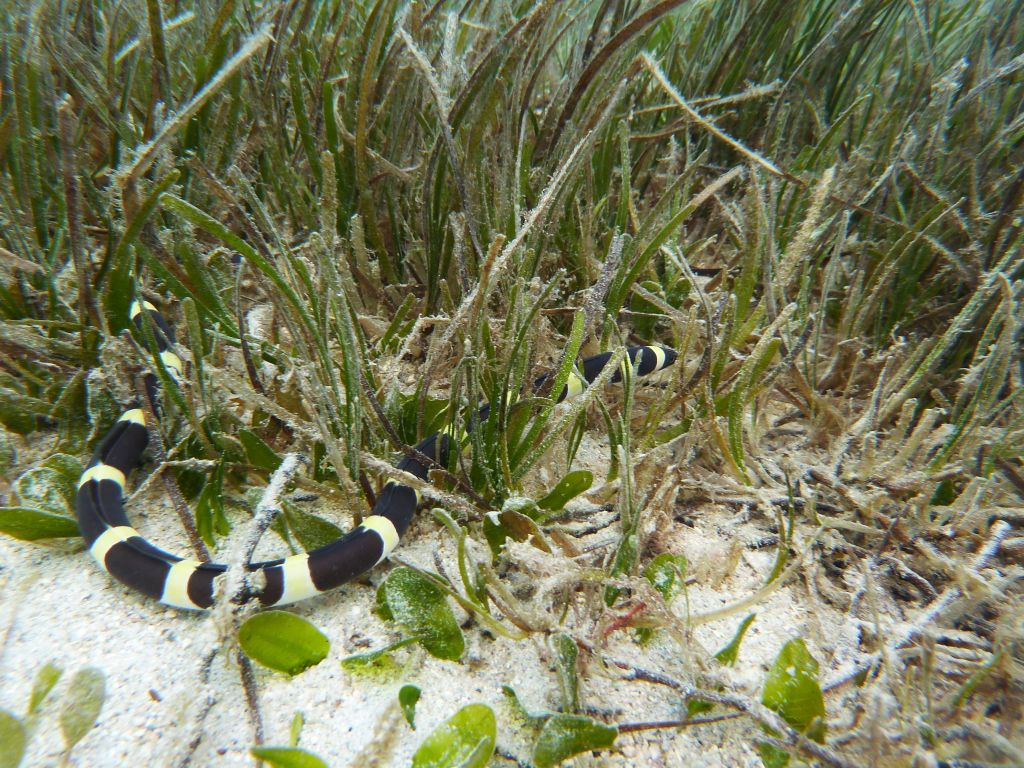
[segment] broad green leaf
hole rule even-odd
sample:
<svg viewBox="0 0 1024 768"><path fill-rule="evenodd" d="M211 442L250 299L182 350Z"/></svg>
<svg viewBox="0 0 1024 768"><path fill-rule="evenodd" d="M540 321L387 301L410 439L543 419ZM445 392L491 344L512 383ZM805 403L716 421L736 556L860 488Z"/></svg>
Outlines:
<svg viewBox="0 0 1024 768"><path fill-rule="evenodd" d="M644 575L652 585L662 596L667 604L683 589L687 563L685 556L663 553L656 556L644 569Z"/></svg>
<svg viewBox="0 0 1024 768"><path fill-rule="evenodd" d="M280 465L281 459L265 441L249 429L240 429L237 436L243 447L248 462L253 465L262 469L273 471Z"/></svg>
<svg viewBox="0 0 1024 768"><path fill-rule="evenodd" d="M45 539L75 537L80 535L77 523L74 519L40 510L23 507L2 507L0 511L0 532L21 540L30 541Z"/></svg>
<svg viewBox="0 0 1024 768"><path fill-rule="evenodd" d="M757 746L760 757L765 768L785 768L788 764L790 760L790 755L784 750L769 743L759 742Z"/></svg>
<svg viewBox="0 0 1024 768"><path fill-rule="evenodd" d="M715 706L712 703L702 699L696 698L687 699L687 711L688 717L695 717L695 716L711 710Z"/></svg>
<svg viewBox="0 0 1024 768"><path fill-rule="evenodd" d="M818 681L819 665L809 652L801 638L795 638L784 645L769 672L765 681L762 703L777 713L794 728L816 741L823 742L825 735L825 709L823 695Z"/></svg>
<svg viewBox="0 0 1024 768"><path fill-rule="evenodd" d="M529 541L535 547L549 553L553 551L552 547L542 530L535 520L526 514L512 509L504 509L498 515L500 527L508 536L519 542Z"/></svg>
<svg viewBox="0 0 1024 768"><path fill-rule="evenodd" d="M536 768L549 768L556 765L574 755L593 750L605 749L613 745L618 735L617 729L587 717L578 715L556 714L549 718L543 727L534 748L533 759Z"/></svg>
<svg viewBox="0 0 1024 768"><path fill-rule="evenodd" d="M14 483L14 489L23 505L59 515L68 515L74 503L77 488L74 481L55 469L43 466L31 469L20 475Z"/></svg>
<svg viewBox="0 0 1024 768"><path fill-rule="evenodd" d="M382 586L387 607L390 614L407 632L416 637L428 652L438 658L455 661L461 658L464 648L464 638L443 590L428 578L409 568L401 567L392 571Z"/></svg>
<svg viewBox="0 0 1024 768"><path fill-rule="evenodd" d="M4 710L0 710L0 762L0 768L17 768L21 761L25 750L27 738L25 727L19 719Z"/></svg>
<svg viewBox="0 0 1024 768"><path fill-rule="evenodd" d="M62 453L58 453L50 456L43 462L42 466L56 471L64 478L67 483L66 489L70 491L68 495L69 504L73 505L79 479L83 471L83 466L78 459L70 455Z"/></svg>
<svg viewBox="0 0 1024 768"><path fill-rule="evenodd" d="M734 636L730 642L716 653L715 657L718 661L727 666L732 666L737 659L740 645L746 632L756 617L756 614L749 614L741 623Z"/></svg>
<svg viewBox="0 0 1024 768"><path fill-rule="evenodd" d="M327 763L319 757L298 747L268 746L251 747L250 752L253 756L266 762L274 768L329 768Z"/></svg>
<svg viewBox="0 0 1024 768"><path fill-rule="evenodd" d="M30 697L27 714L32 715L37 713L45 699L61 677L62 671L51 662L40 668L36 675Z"/></svg>
<svg viewBox="0 0 1024 768"><path fill-rule="evenodd" d="M74 675L65 694L59 720L67 751L69 751L92 729L102 709L105 699L105 676L99 669L88 667L80 670Z"/></svg>
<svg viewBox="0 0 1024 768"><path fill-rule="evenodd" d="M30 397L6 388L0 388L0 424L19 435L26 435L36 430L37 418L47 416L50 409L50 404L38 399Z"/></svg>
<svg viewBox="0 0 1024 768"><path fill-rule="evenodd" d="M494 557L499 555L505 543L510 536L510 532L501 524L499 514L495 512L490 512L485 515L482 522L483 532Z"/></svg>
<svg viewBox="0 0 1024 768"><path fill-rule="evenodd" d="M387 601L387 582L385 579L379 586L375 595L375 602L373 610L378 616L382 620L386 622L394 622L395 618L391 611Z"/></svg>
<svg viewBox="0 0 1024 768"><path fill-rule="evenodd" d="M463 708L432 732L417 750L413 757L412 768L482 768L487 765L494 751L496 735L496 721L492 710L484 704L471 704Z"/></svg>
<svg viewBox="0 0 1024 768"><path fill-rule="evenodd" d="M338 526L318 516L304 511L291 502L283 501L284 515L281 517L288 529L305 551L312 551L335 541L343 536L345 532Z"/></svg>
<svg viewBox="0 0 1024 768"><path fill-rule="evenodd" d="M561 691L562 709L568 712L574 712L578 707L578 680L577 671L578 647L576 641L570 636L564 633L559 633L552 638L552 645L554 652L557 672Z"/></svg>
<svg viewBox="0 0 1024 768"><path fill-rule="evenodd" d="M414 722L416 705L421 697L421 691L419 687L410 684L402 686L398 694L398 699L404 715L411 728L415 730L415 726Z"/></svg>
<svg viewBox="0 0 1024 768"><path fill-rule="evenodd" d="M544 497L537 502L538 507L548 510L561 510L568 501L589 489L593 483L593 474L586 470L571 471Z"/></svg>
<svg viewBox="0 0 1024 768"><path fill-rule="evenodd" d="M512 512L522 515L536 521L541 519L545 516L538 505L533 499L523 496L513 496L505 501L502 507L501 514Z"/></svg>
<svg viewBox="0 0 1024 768"><path fill-rule="evenodd" d="M239 627L239 642L244 652L253 660L266 667L291 675L295 675L320 662L327 656L330 646L327 637L308 621L290 612L273 610L254 614Z"/></svg>
<svg viewBox="0 0 1024 768"><path fill-rule="evenodd" d="M205 428L209 430L210 441L221 451L221 458L224 463L243 462L245 457L244 449L240 441L223 431L219 418L211 414L201 422Z"/></svg>
<svg viewBox="0 0 1024 768"><path fill-rule="evenodd" d="M88 419L92 426L89 437L90 442L96 440L106 433L123 413L122 405L113 398L99 382L86 381L86 408Z"/></svg>

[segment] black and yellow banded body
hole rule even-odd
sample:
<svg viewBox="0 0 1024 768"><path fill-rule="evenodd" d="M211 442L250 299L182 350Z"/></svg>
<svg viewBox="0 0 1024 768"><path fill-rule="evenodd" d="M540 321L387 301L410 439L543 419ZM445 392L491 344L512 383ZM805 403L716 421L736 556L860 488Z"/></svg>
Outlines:
<svg viewBox="0 0 1024 768"><path fill-rule="evenodd" d="M178 557L152 545L130 526L123 504L126 479L149 442L143 409L133 403L105 437L80 479L75 506L82 536L96 561L120 582L167 605L185 609L205 609L214 605L215 580L227 571L227 566ZM417 490L392 480L386 484L371 513L354 530L331 544L309 552L246 566L256 577L249 580L252 587L241 599L257 599L265 606L283 605L316 595L343 584L374 567L391 553L408 527L420 499ZM174 351L174 333L150 303L132 304L132 321L139 324L145 311L152 320L160 357L169 374L180 379L183 365ZM661 370L675 362L676 352L659 346L631 347L627 353L636 375L643 376ZM609 352L585 359L556 399L560 402L576 396L598 377L612 356ZM454 440L444 433L434 433L418 444L416 451L444 465ZM405 457L396 467L426 481L429 467L417 458ZM151 393L156 389L156 378L148 375L146 384ZM490 408L486 404L479 409L479 420L486 419ZM549 379L544 375L533 383L538 389ZM610 380L621 381L622 370L615 371Z"/></svg>

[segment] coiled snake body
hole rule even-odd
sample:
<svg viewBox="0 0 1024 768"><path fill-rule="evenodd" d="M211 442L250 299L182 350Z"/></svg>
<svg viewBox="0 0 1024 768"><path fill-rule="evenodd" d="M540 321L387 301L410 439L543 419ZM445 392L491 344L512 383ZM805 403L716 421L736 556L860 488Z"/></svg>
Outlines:
<svg viewBox="0 0 1024 768"><path fill-rule="evenodd" d="M126 410L100 444L79 482L75 505L80 531L94 559L112 576L129 587L170 606L185 609L208 609L214 604L215 580L226 572L228 566L179 557L152 545L130 525L123 504L127 476L149 443L144 411L137 403ZM348 534L321 548L281 559L249 564L247 568L262 575L242 599L258 599L263 606L279 606L314 596L347 582L377 565L392 552L407 529L420 500L417 490L391 479L380 494L370 515ZM152 304L134 302L131 311L132 321L140 325L143 311L152 319L158 351L167 372L179 379L182 373L181 359L174 353L174 332ZM664 369L676 360L675 350L658 346L636 346L626 350L635 375L644 376ZM555 400L560 402L578 395L599 376L611 358L610 352L584 359ZM445 465L454 439L444 432L435 432L415 446L416 451ZM426 481L429 467L418 458L406 456L396 467ZM147 389L155 391L156 377L147 375ZM490 406L483 405L478 415L485 420ZM533 383L540 388L549 378L543 375ZM616 370L610 380L621 381L622 371Z"/></svg>

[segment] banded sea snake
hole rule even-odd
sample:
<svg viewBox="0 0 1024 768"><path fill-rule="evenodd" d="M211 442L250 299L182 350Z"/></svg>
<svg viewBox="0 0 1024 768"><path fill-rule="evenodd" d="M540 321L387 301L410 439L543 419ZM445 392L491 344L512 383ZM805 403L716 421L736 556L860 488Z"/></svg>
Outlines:
<svg viewBox="0 0 1024 768"><path fill-rule="evenodd" d="M75 501L80 531L93 558L113 577L129 587L170 606L185 609L206 609L214 605L214 581L228 570L225 565L178 557L152 545L130 525L123 502L127 476L149 443L144 411L139 403L130 406L103 439L80 479ZM407 529L420 500L419 491L391 479L379 495L370 515L348 534L319 549L281 559L249 564L249 571L262 573L262 579L247 579L252 585L240 600L258 599L264 607L284 605L320 594L353 579L377 565L391 553ZM174 351L175 337L169 325L151 303L135 301L131 309L131 319L138 327L144 310L151 319L159 354L167 372L180 381L183 363ZM666 368L676 360L675 350L658 346L634 346L626 350L635 375L644 376ZM609 352L584 359L558 395L556 403L578 396L597 378L612 357ZM447 433L435 432L415 446L415 450L445 466L453 439ZM407 455L396 467L426 481L429 467L416 458ZM156 377L147 373L146 388L155 395ZM479 408L479 421L487 420L489 404ZM533 381L537 390L550 379L547 374ZM622 370L616 370L610 381L621 381Z"/></svg>

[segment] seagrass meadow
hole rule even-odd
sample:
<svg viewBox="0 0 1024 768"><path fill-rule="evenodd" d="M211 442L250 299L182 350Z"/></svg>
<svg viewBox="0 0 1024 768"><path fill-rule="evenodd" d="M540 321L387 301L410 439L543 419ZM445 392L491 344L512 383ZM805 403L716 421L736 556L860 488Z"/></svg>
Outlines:
<svg viewBox="0 0 1024 768"><path fill-rule="evenodd" d="M0 766L359 766L767 766L991 768L1024 764L1024 0L435 0L118 0L4 0L0 23ZM354 579L328 592L315 554L355 529L364 560L331 562ZM188 581L208 560L228 567L198 604ZM128 552L162 569L146 583L117 559ZM110 442L130 433L137 449L120 469ZM273 594L291 605L266 609L247 597ZM414 516L394 525L397 495Z"/></svg>

